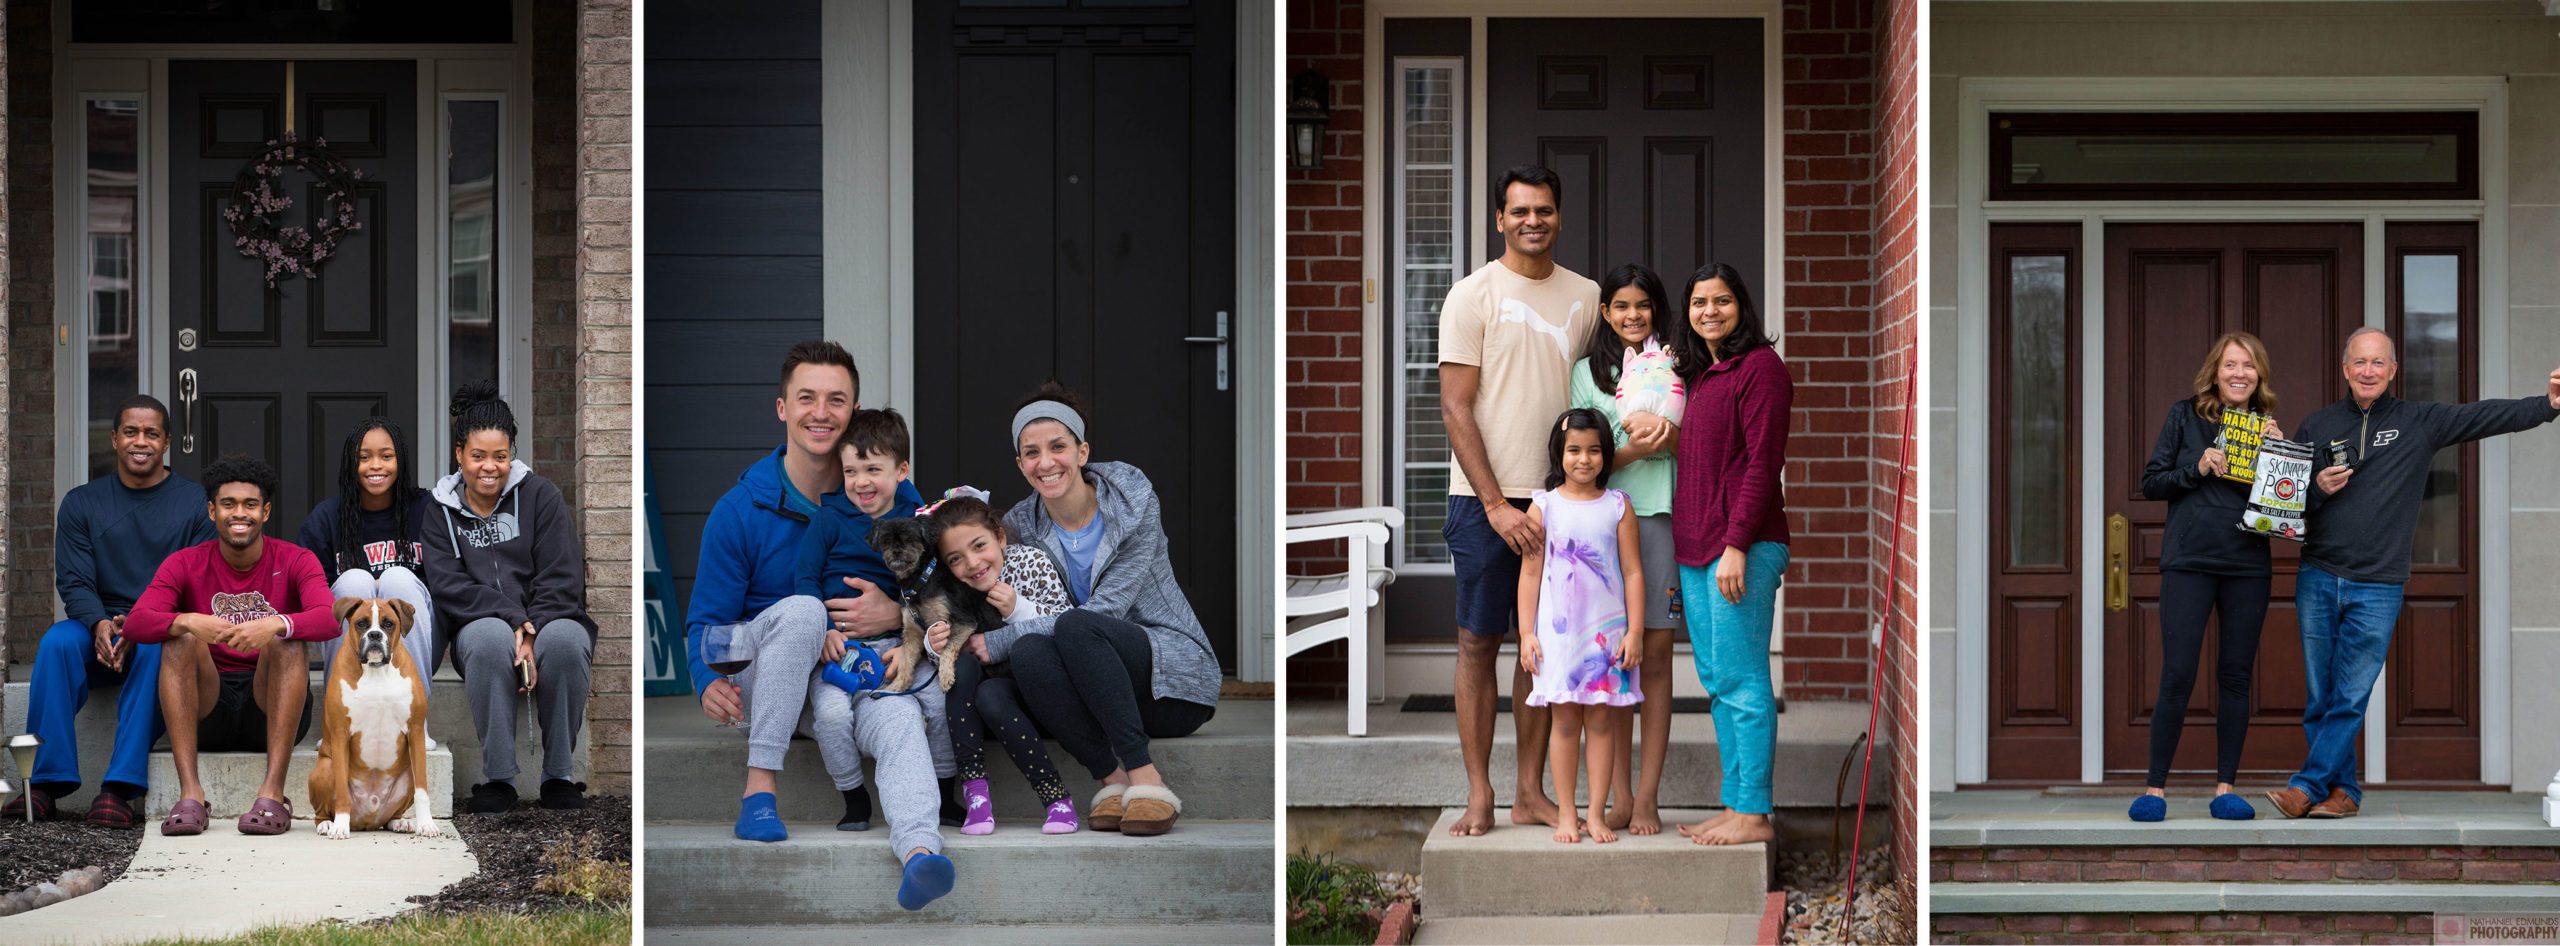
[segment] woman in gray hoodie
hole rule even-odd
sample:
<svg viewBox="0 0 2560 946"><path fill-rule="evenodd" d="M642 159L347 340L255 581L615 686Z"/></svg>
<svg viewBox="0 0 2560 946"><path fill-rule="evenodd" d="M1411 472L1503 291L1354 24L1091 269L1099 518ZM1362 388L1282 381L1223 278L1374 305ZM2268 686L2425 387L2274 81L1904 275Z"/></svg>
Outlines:
<svg viewBox="0 0 2560 946"><path fill-rule="evenodd" d="M452 398L454 471L436 484L425 533L427 580L444 627L456 628L450 648L481 741L486 782L473 786L471 811L509 811L517 804L516 722L520 702L530 695L544 739L542 807L584 808L584 784L569 781L589 690L589 673L598 627L586 613L582 550L572 514L556 486L514 457L515 420L491 382L465 386Z"/></svg>
<svg viewBox="0 0 2560 946"><path fill-rule="evenodd" d="M1209 640L1175 579L1155 491L1144 473L1123 462L1091 462L1084 411L1072 392L1052 380L1022 404L1011 424L1016 465L1035 492L1006 513L1005 525L1019 540L1046 551L1067 579L1074 608L1060 615L1025 619L972 637L969 646L988 664L1008 662L1035 719L1103 784L1086 817L1091 828L1135 835L1162 834L1173 826L1182 805L1149 755L1149 739L1190 735L1214 715L1223 677Z"/></svg>

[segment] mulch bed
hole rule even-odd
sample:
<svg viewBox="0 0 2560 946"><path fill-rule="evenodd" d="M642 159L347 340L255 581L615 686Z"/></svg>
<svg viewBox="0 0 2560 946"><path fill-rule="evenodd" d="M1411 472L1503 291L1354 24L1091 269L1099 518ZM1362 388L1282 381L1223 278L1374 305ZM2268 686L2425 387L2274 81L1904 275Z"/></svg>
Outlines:
<svg viewBox="0 0 2560 946"><path fill-rule="evenodd" d="M95 866L105 868L104 880L112 882L126 870L142 841L144 829L118 830L92 826L77 820L38 821L32 825L16 819L0 820L0 886L0 894L55 880L66 870Z"/></svg>
<svg viewBox="0 0 2560 946"><path fill-rule="evenodd" d="M632 815L629 797L593 795L583 810L544 810L529 800L506 814L457 814L453 820L478 863L479 872L434 894L411 898L429 913L501 912L506 913L543 913L567 910L599 910L628 906L628 900L611 904L539 891L537 884L556 870L544 861L544 854L585 834L594 836L593 858L629 865L631 858Z"/></svg>

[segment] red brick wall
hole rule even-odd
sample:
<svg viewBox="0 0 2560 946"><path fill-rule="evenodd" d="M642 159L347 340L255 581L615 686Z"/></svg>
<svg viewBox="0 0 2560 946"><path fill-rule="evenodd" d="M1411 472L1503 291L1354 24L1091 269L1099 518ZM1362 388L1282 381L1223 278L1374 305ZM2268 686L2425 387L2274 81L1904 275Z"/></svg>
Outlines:
<svg viewBox="0 0 2560 946"><path fill-rule="evenodd" d="M1885 642L1880 739L1895 748L1892 777L1893 851L1906 893L1916 894L1919 737L1918 663L1920 555L1916 452L1904 434L1917 435L1917 418L1909 410L1918 379L1915 372L1920 327L1920 184L1917 163L1921 76L1917 69L1919 0L1878 0L1876 72L1878 89L1875 130L1878 171L1874 237L1876 253L1875 357L1872 368L1880 401L1874 414L1875 448L1871 453L1871 533L1878 537L1871 550L1870 592L1890 603Z"/></svg>
<svg viewBox="0 0 2560 946"><path fill-rule="evenodd" d="M1878 429L1873 370L1874 227L1873 40L1869 6L1857 0L1794 0L1786 6L1782 69L1784 106L1785 350L1797 388L1785 486L1792 537L1785 593L1783 691L1797 699L1862 699L1868 684L1866 633L1873 619L1870 603L1873 522L1869 498Z"/></svg>
<svg viewBox="0 0 2560 946"><path fill-rule="evenodd" d="M1935 914L1931 917L1932 943L2033 943L2156 942L2246 944L2280 942L2364 943L2433 943L2431 914L2383 913L2289 913L2133 914L2118 913L2074 916L2047 914L1984 915Z"/></svg>
<svg viewBox="0 0 2560 946"><path fill-rule="evenodd" d="M1333 111L1320 170L1299 171L1286 164L1285 249L1287 357L1284 373L1287 444L1284 451L1286 502L1291 513L1361 506L1362 292L1362 67L1364 10L1359 0L1289 0L1283 83L1312 68L1328 79ZM1288 660L1291 696L1338 695L1348 672L1344 646L1338 642ZM1343 567L1337 542L1326 548L1291 549L1287 561L1292 573L1338 571Z"/></svg>

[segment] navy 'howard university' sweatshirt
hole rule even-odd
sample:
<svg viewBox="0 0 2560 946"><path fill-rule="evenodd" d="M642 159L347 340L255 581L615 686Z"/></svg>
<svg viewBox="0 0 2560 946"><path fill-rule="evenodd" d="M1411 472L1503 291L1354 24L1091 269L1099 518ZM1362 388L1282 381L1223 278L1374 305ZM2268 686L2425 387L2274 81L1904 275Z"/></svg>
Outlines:
<svg viewBox="0 0 2560 946"><path fill-rule="evenodd" d="M2313 445L2315 473L2345 460L2354 470L2346 486L2335 494L2324 494L2315 483L2309 495L2303 563L2351 581L2399 584L2409 579L2411 546L2431 460L2437 450L2486 437L2526 430L2560 417L2545 396L2491 400L2459 405L2404 401L2385 394L2368 409L2359 409L2351 396L2323 408L2305 420L2293 439Z"/></svg>
<svg viewBox="0 0 2560 946"><path fill-rule="evenodd" d="M182 549L217 538L207 507L207 496L200 483L171 474L152 487L133 490L111 473L70 490L58 505L56 539L56 586L68 617L87 629L116 615L128 614L166 557Z"/></svg>

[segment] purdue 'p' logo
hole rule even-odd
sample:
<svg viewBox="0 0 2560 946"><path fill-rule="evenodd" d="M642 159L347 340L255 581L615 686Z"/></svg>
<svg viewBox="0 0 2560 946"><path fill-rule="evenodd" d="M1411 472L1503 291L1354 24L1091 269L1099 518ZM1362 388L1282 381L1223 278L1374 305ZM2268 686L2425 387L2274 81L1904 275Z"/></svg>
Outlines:
<svg viewBox="0 0 2560 946"><path fill-rule="evenodd" d="M2371 446L2376 447L2386 446L2395 440L2401 433L2396 429L2389 429L2376 432L2375 438Z"/></svg>

